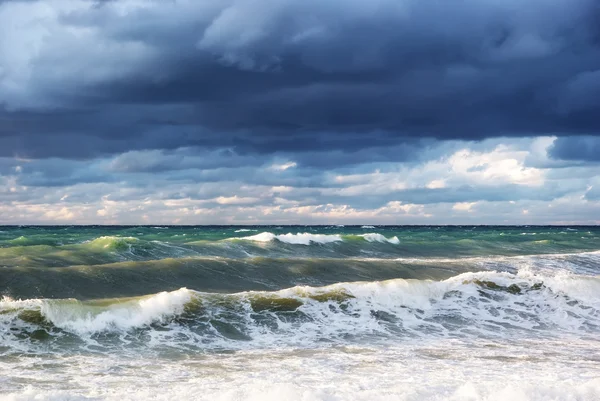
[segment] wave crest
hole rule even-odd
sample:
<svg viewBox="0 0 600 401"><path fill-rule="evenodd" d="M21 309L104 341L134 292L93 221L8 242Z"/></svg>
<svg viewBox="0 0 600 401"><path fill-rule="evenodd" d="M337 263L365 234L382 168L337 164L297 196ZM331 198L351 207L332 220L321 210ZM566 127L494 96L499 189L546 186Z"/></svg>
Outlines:
<svg viewBox="0 0 600 401"><path fill-rule="evenodd" d="M228 240L243 240L259 242L269 242L277 240L277 241L289 244L311 245L311 243L326 244L337 242L342 242L346 239L350 239L361 238L371 243L375 242L384 243L399 244L400 242L397 236L387 238L383 235L378 233L370 233L354 235L332 234L294 233L280 234L276 234L269 232L263 232L261 233L250 236L235 238L231 238Z"/></svg>
<svg viewBox="0 0 600 401"><path fill-rule="evenodd" d="M162 322L167 318L181 314L185 306L192 298L192 292L186 288L171 292L162 292L148 297L112 304L107 308L101 305L85 304L75 300L70 302L58 301L49 301L42 304L40 310L44 318L59 328L74 332L80 335L100 332L108 330L127 330L148 325L157 322Z"/></svg>
<svg viewBox="0 0 600 401"><path fill-rule="evenodd" d="M139 329L155 339L155 343L166 345L183 341L190 344L211 347L217 344L249 344L270 346L274 344L313 345L322 341L345 344L366 337L380 338L445 336L505 337L517 332L519 336L551 336L560 333L597 333L600 328L600 278L572 275L540 276L525 271L518 274L494 272L464 273L443 281L394 279L388 281L340 283L324 287L299 286L272 292L257 291L226 294L196 292L185 288L138 298L82 302L75 300L32 300L18 301L7 299L0 301L0 340L15 335L15 329L35 334L40 328L51 333L58 329L85 338L103 333L118 333L129 336L128 342L139 341Z"/></svg>
<svg viewBox="0 0 600 401"><path fill-rule="evenodd" d="M91 250L96 250L123 251L131 251L133 245L139 242L139 239L134 237L126 237L106 236L102 236L90 241L81 244L81 246L87 248Z"/></svg>
<svg viewBox="0 0 600 401"><path fill-rule="evenodd" d="M399 244L400 242L397 236L386 238L384 235L376 233L366 233L368 234L363 234L359 235L359 236L364 238L366 241L371 242L389 243L394 244Z"/></svg>
<svg viewBox="0 0 600 401"><path fill-rule="evenodd" d="M299 233L295 234L290 233L277 235L269 232L263 232L256 235L232 239L260 242L268 242L276 240L285 243L292 244L309 245L312 243L325 244L343 241L342 236L335 234L332 235L326 234Z"/></svg>

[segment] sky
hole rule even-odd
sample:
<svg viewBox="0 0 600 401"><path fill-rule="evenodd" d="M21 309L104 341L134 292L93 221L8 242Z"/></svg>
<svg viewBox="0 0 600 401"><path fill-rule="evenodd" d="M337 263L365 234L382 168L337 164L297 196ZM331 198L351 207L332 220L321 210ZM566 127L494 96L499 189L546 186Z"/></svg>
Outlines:
<svg viewBox="0 0 600 401"><path fill-rule="evenodd" d="M359 0L0 0L0 224L600 224L600 2L596 0Z"/></svg>

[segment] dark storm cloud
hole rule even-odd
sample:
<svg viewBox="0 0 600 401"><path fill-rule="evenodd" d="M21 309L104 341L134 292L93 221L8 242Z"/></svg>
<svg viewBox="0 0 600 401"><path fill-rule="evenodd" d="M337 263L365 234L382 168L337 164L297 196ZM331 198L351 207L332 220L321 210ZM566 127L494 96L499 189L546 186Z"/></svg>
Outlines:
<svg viewBox="0 0 600 401"><path fill-rule="evenodd" d="M399 201L405 204L419 204L424 205L442 203L493 201L505 202L522 200L545 201L550 201L566 194L571 190L552 185L535 188L527 187L511 184L506 184L493 187L487 187L466 185L450 188L431 189L427 188L416 188L394 191L384 194L373 195L368 193L363 193L349 196L333 195L325 195L315 190L299 191L295 194L287 194L286 199L297 201L300 207L317 203L326 204L350 204L354 207L365 209L371 209L381 207L392 201Z"/></svg>
<svg viewBox="0 0 600 401"><path fill-rule="evenodd" d="M600 162L600 137L584 136L582 137L573 137L557 138L549 149L549 155L553 158L563 160L579 161Z"/></svg>
<svg viewBox="0 0 600 401"><path fill-rule="evenodd" d="M423 144L414 138L476 140L496 136L600 134L597 106L600 96L600 6L596 0L472 1L378 0L281 1L217 0L206 2L146 2L139 6L125 2L80 2L77 7L64 8L57 2L47 2L57 12L37 18L44 31L38 37L35 29L3 28L8 34L0 58L0 100L0 156L85 158L142 149L175 149L180 147L229 148L241 155L287 153L303 154L307 164L327 165L327 157L311 157L315 150L332 152L340 163L362 162L358 150L380 148L385 150L370 152L378 160L408 160ZM0 21L23 18L42 3L21 1L19 8L6 1L0 5ZM21 36L39 47L34 55L19 42ZM400 152L385 152L396 145Z"/></svg>

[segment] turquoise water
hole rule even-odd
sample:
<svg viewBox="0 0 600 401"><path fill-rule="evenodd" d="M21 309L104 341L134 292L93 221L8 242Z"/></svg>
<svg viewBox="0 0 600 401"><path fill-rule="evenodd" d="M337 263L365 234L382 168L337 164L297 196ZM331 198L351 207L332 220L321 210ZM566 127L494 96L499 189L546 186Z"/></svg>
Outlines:
<svg viewBox="0 0 600 401"><path fill-rule="evenodd" d="M369 226L47 227L0 227L0 392L10 399L258 399L319 399L386 399L446 399L467 400L492 399L514 372L544 386L520 387L505 396L526 399L600 399L600 382L597 371L600 337L600 227L412 227ZM414 389L407 381L398 389L392 375L416 378ZM457 380L479 377L466 391ZM258 388L249 371L268 379ZM417 380L437 383L426 392ZM308 365L321 376L295 368ZM335 391L326 384L340 382ZM225 385L227 380L237 383L235 388ZM314 386L322 392L305 392ZM514 362L512 370L502 370Z"/></svg>
<svg viewBox="0 0 600 401"><path fill-rule="evenodd" d="M569 253L569 262L561 267L596 274L598 266L584 254L600 250L600 229L596 227L413 227L265 226L249 227L213 226L209 227L0 227L0 290L3 295L18 298L64 298L91 299L145 295L185 287L199 291L228 292L251 290L273 291L298 285L324 286L339 282L384 280L397 278L432 279L445 279L462 272L494 269L513 272L518 257L550 257Z"/></svg>

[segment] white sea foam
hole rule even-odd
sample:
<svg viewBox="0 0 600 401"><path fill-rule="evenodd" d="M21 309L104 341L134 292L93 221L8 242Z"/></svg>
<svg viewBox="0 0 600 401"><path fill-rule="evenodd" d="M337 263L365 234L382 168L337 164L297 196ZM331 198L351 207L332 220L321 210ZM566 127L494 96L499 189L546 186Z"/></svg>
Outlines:
<svg viewBox="0 0 600 401"><path fill-rule="evenodd" d="M547 336L558 332L579 334L600 329L600 278L566 273L544 275L525 269L515 274L504 272L488 272L466 273L441 281L395 279L390 281L339 283L324 287L299 286L274 292L246 292L228 295L199 293L185 289L112 303L83 303L73 300L35 300L17 301L6 298L0 302L1 329L7 332L15 315L7 312L28 309L39 310L44 317L58 327L82 336L107 331L124 331L158 322L183 313L185 305L194 299L202 300L205 316L220 316L223 303L234 306L230 313L231 323L240 327L252 341L248 343L232 342L233 346L263 347L274 344L304 346L313 346L322 338L335 343L346 344L350 333L357 338L378 332L383 338L408 335L426 338L470 333L485 337L512 336L524 329L531 336ZM299 301L298 311L310 319L296 321L282 320L274 314L276 330L257 322L250 304L256 297L264 299L295 299ZM207 341L201 334L197 341Z"/></svg>
<svg viewBox="0 0 600 401"><path fill-rule="evenodd" d="M281 234L277 235L269 232L263 232L261 233L250 236L232 239L253 241L258 242L268 242L276 240L290 244L310 245L312 243L324 244L343 241L342 235L338 234L332 234L294 233ZM376 233L359 234L368 242L375 242L396 244L400 243L399 239L395 236L387 239L384 235Z"/></svg>
<svg viewBox="0 0 600 401"><path fill-rule="evenodd" d="M181 314L186 303L192 299L192 291L183 288L172 292L163 292L143 298L110 305L108 308L75 302L53 301L49 300L41 303L40 308L42 315L57 327L82 335L106 331L125 330L161 321L170 316Z"/></svg>
<svg viewBox="0 0 600 401"><path fill-rule="evenodd" d="M368 225L364 225L360 227L363 229L374 229L375 227L376 226Z"/></svg>
<svg viewBox="0 0 600 401"><path fill-rule="evenodd" d="M45 342L21 341L28 349L20 349L3 337L10 333L9 325L21 309L37 309L57 326L84 336L91 333L140 327L183 313L184 306L196 298L202 303L203 321L224 321L236 313L235 327L249 336L249 341L237 341L217 336L217 349L236 349L236 353L202 352L212 348L209 336L172 324L150 332L147 347L176 349L181 340L197 346L182 358L167 354L132 354L111 351L98 356L86 351L61 358L41 351L37 356L0 358L0 401L70 401L207 400L225 401L242 400L340 401L344 400L465 401L598 401L600 397L600 378L598 373L600 333L600 278L563 272L547 273L524 268L515 274L491 271L461 274L443 281L397 279L377 282L340 283L324 287L299 286L274 292L245 292L234 294L206 294L184 289L115 303L79 303L75 301L19 300L4 298L0 302L0 353L5 346L29 355ZM249 301L258 297L302 300L297 312L305 318L296 322L269 310L258 321ZM511 285L520 286L520 293L508 292Z"/></svg>
<svg viewBox="0 0 600 401"><path fill-rule="evenodd" d="M252 241L259 242L269 242L275 240L276 236L275 234L268 232L263 232L258 234L250 236L237 238L233 238L231 239L236 239Z"/></svg>
<svg viewBox="0 0 600 401"><path fill-rule="evenodd" d="M334 235L303 233L294 234L290 233L276 235L269 232L264 232L251 236L233 239L238 239L259 242L269 242L275 240L286 243L291 244L309 245L312 243L324 244L343 241L342 237L336 234Z"/></svg>
<svg viewBox="0 0 600 401"><path fill-rule="evenodd" d="M592 251L587 252L552 254L539 254L511 256L459 257L449 258L445 257L405 258L395 258L394 261L405 263L442 264L457 265L473 264L482 269L495 270L501 270L520 271L530 270L538 272L544 272L551 275L561 271L567 271L580 274L597 276L599 273L596 266L600 261L600 251ZM391 259L367 258L357 260L378 261L388 261Z"/></svg>
<svg viewBox="0 0 600 401"><path fill-rule="evenodd" d="M247 232L255 232L259 230L253 229L239 229L234 231L236 232L234 233Z"/></svg>
<svg viewBox="0 0 600 401"><path fill-rule="evenodd" d="M60 369L60 375L50 369L38 369L27 365L27 359L16 362L0 361L0 367L6 372L1 383L42 382L46 388L53 385L54 391L31 385L23 390L3 391L0 401L124 401L153 400L280 401L338 401L347 400L370 401L506 401L597 401L600 397L600 382L595 365L586 362L574 352L570 360L561 359L560 354L569 350L558 343L545 344L524 342L504 345L495 343L468 344L446 340L437 342L401 345L384 348L355 348L319 350L308 352L269 350L231 355L193 355L183 360L166 358L162 360L139 358L97 358L81 355L61 360L49 360L49 365ZM575 345L575 352L582 352L593 343ZM555 359L540 357L545 353L556 355ZM36 358L37 363L44 362L43 358ZM523 353L533 355L530 360Z"/></svg>
<svg viewBox="0 0 600 401"><path fill-rule="evenodd" d="M364 238L366 241L371 242L389 243L394 244L398 244L400 243L399 239L395 236L390 238L386 238L384 235L376 233L369 233L365 234L361 234L360 236Z"/></svg>

